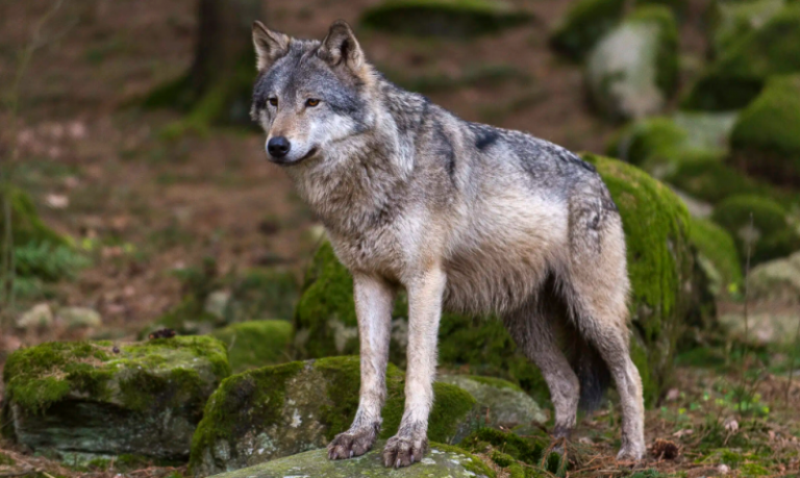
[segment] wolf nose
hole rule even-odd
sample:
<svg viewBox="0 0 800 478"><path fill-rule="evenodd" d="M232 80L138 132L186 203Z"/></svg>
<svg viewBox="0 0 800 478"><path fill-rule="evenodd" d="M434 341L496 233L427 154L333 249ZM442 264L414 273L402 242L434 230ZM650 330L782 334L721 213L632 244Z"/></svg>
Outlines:
<svg viewBox="0 0 800 478"><path fill-rule="evenodd" d="M273 157L277 159L285 157L291 149L291 145L287 138L283 136L274 137L269 140L267 147L269 154Z"/></svg>

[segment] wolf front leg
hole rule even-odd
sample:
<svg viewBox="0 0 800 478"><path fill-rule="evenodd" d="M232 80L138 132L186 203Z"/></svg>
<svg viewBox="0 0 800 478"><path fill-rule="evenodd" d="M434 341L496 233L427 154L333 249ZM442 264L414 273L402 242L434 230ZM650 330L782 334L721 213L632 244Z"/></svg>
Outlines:
<svg viewBox="0 0 800 478"><path fill-rule="evenodd" d="M388 441L383 452L384 466L400 468L421 460L428 447L427 437L428 419L434 398L432 384L436 370L437 339L446 279L444 272L437 267L423 273L407 285L409 300L409 325L407 355L407 368L405 388L405 409L397 434Z"/></svg>
<svg viewBox="0 0 800 478"><path fill-rule="evenodd" d="M327 447L329 459L345 459L362 455L371 449L377 437L381 424L381 410L386 396L386 384L385 379L390 341L391 323L391 313L395 291L381 279L354 273L354 294L360 341L360 369L361 377L359 406L350 429L336 436Z"/></svg>

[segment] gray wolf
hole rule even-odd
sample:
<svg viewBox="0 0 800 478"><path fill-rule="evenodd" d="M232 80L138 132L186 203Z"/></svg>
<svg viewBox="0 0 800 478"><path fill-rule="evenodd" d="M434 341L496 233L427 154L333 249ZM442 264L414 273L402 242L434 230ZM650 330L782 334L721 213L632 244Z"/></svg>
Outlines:
<svg viewBox="0 0 800 478"><path fill-rule="evenodd" d="M619 212L596 169L567 150L524 133L461 120L423 96L402 90L383 77L368 61L350 26L339 20L322 41L295 39L255 22L253 29L258 71L251 114L267 133L266 150L269 160L282 166L303 198L324 225L338 258L352 272L360 342L360 404L350 429L336 436L328 446L329 459L346 459L370 451L380 430L390 335L390 316L396 291L402 287L408 293L409 315L405 409L398 432L384 445L383 464L399 468L421 460L427 447L428 418L434 398L432 388L437 362L437 333L442 309L466 313L498 313L522 351L540 368L549 387L555 411L554 438L567 438L575 425L577 405L598 400L603 375L613 377L622 402L622 445L617 458L640 460L645 451L641 377L629 356L628 306L629 284L624 236ZM561 349L562 336L573 351L571 361Z"/></svg>

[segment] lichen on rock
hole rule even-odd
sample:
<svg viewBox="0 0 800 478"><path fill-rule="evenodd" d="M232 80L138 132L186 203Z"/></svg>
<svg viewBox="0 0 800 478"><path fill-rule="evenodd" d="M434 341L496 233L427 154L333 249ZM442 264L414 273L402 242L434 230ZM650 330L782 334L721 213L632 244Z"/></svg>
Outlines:
<svg viewBox="0 0 800 478"><path fill-rule="evenodd" d="M188 455L191 437L201 417L205 402L222 379L230 374L226 352L221 342L208 337L179 337L116 346L111 342L48 343L14 352L7 361L3 376L7 408L4 419L15 440L36 450L72 451L104 455L130 453L158 458L185 459Z"/></svg>

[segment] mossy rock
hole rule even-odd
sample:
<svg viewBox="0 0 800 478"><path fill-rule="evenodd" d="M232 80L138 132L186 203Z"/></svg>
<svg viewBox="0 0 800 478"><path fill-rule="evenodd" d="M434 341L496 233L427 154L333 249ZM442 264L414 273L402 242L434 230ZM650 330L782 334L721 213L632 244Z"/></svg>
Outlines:
<svg viewBox="0 0 800 478"><path fill-rule="evenodd" d="M522 435L512 432L485 428L481 428L466 438L459 446L473 453L491 457L492 461L512 477L517 478L559 476L565 476L568 464L555 452L547 453L551 442L550 437L541 430L531 430ZM568 443L568 453L570 460L574 463L580 463L586 447L580 446L576 443Z"/></svg>
<svg viewBox="0 0 800 478"><path fill-rule="evenodd" d="M183 460L188 457L192 435L201 418L206 401L220 382L231 373L223 343L209 337L177 337L116 346L111 342L48 343L14 352L8 359L3 374L7 411L4 415L16 441L37 451L48 450L113 455L128 453L157 458Z"/></svg>
<svg viewBox="0 0 800 478"><path fill-rule="evenodd" d="M770 76L800 72L800 5L792 5L784 8L761 28L746 35L721 54L709 67L693 86L681 105L686 109L723 111L743 108L758 96Z"/></svg>
<svg viewBox="0 0 800 478"><path fill-rule="evenodd" d="M297 357L306 359L359 353L357 322L353 297L353 283L349 272L337 259L329 242L325 242L316 252L306 275L305 282L294 318L296 332L294 346ZM494 376L511 381L538 398L546 398L548 393L543 378L539 372L517 348L501 321L492 316L471 316L448 313L442 313L439 334L439 366L484 376ZM405 366L405 352L407 344L407 302L404 294L399 294L392 315L392 328L390 354L391 362L401 367Z"/></svg>
<svg viewBox="0 0 800 478"><path fill-rule="evenodd" d="M485 0L385 0L377 5L366 10L360 20L363 26L377 30L421 36L441 36L455 38L468 38L483 34L493 33L529 22L533 18L529 13L516 9L511 5L501 1Z"/></svg>
<svg viewBox="0 0 800 478"><path fill-rule="evenodd" d="M638 8L619 25L602 38L592 50L587 59L586 80L592 101L601 114L612 119L637 119L653 115L661 111L676 90L678 77L678 31L674 16L668 8L661 6L648 6Z"/></svg>
<svg viewBox="0 0 800 478"><path fill-rule="evenodd" d="M690 241L697 248L699 264L703 269L710 282L711 292L716 296L726 296L730 294L735 294L741 291L742 279L742 270L738 251L731 235L724 229L710 221L705 219L691 218Z"/></svg>
<svg viewBox="0 0 800 478"><path fill-rule="evenodd" d="M496 478L495 472L477 457L459 448L431 442L430 451L419 463L412 466L394 470L387 470L382 463L381 452L384 442L379 440L374 449L361 457L345 460L329 461L325 450L315 450L276 460L236 471L216 475L216 478L276 478L301 477L328 478L362 478L382 476L390 476L400 478Z"/></svg>
<svg viewBox="0 0 800 478"><path fill-rule="evenodd" d="M193 439L190 465L195 476L205 476L224 471L230 471L325 446L337 434L349 428L358 406L358 393L360 385L359 357L343 356L262 368L235 375L224 381L208 402L203 419ZM477 422L478 408L475 400L469 393L452 385L437 382L434 386L435 401L431 414L428 436L433 441L456 442L468 434ZM396 432L402 417L404 402L404 375L391 364L387 372L387 398L383 413L381 437L387 438Z"/></svg>
<svg viewBox="0 0 800 478"><path fill-rule="evenodd" d="M695 198L705 201L712 204L717 204L730 197L742 194L756 195L771 199L791 209L800 202L800 194L778 188L764 181L746 175L736 168L725 163L723 157L717 153L697 152L681 153L680 160L668 162L672 166L662 169L661 179L671 184Z"/></svg>
<svg viewBox="0 0 800 478"><path fill-rule="evenodd" d="M293 335L292 323L284 320L260 320L234 324L214 331L211 335L224 343L228 351L229 361L232 370L236 373L249 369L278 364L290 361L290 346Z"/></svg>
<svg viewBox="0 0 800 478"><path fill-rule="evenodd" d="M748 281L748 297L753 300L771 303L778 303L793 306L800 305L800 252L797 252L788 257L774 260L759 265L752 270ZM792 334L788 339L793 341L796 334Z"/></svg>
<svg viewBox="0 0 800 478"><path fill-rule="evenodd" d="M10 203L11 219L11 230L14 248L22 247L28 244L45 244L49 246L65 246L69 245L68 239L47 226L40 217L30 196L21 189L11 186L1 186L0 191L0 211L5 211L6 203ZM6 233L5 213L0 215L0 233L4 238Z"/></svg>
<svg viewBox="0 0 800 478"><path fill-rule="evenodd" d="M741 259L745 262L749 251L751 265L790 255L793 251L800 250L800 236L788 223L786 210L779 204L769 199L760 196L746 195L740 195L731 197L720 203L714 210L712 219L730 233L736 244Z"/></svg>
<svg viewBox="0 0 800 478"><path fill-rule="evenodd" d="M751 174L762 177L775 184L780 184L800 189L800 131L800 75L776 77L771 80L760 96L742 112L734 128L731 138L731 162L741 169ZM800 55L799 45L797 54Z"/></svg>
<svg viewBox="0 0 800 478"><path fill-rule="evenodd" d="M737 118L737 113L679 112L672 116L655 117L631 123L620 130L609 142L606 147L606 154L626 161L641 167L650 166L654 169L669 164L674 167L679 163L699 155L720 157L727 152L730 134ZM658 171L648 170L652 174Z"/></svg>
<svg viewBox="0 0 800 478"><path fill-rule="evenodd" d="M623 0L579 0L572 5L569 10L551 34L550 41L551 46L560 53L574 60L579 60L585 57L598 42L603 37L613 29L625 16L627 6L661 5L669 8L677 15L681 15L686 7L686 2L682 0L641 0L630 2Z"/></svg>
<svg viewBox="0 0 800 478"><path fill-rule="evenodd" d="M545 423L547 418L538 403L517 386L504 380L490 377L459 375L445 375L438 378L438 382L451 384L469 392L477 401L478 405L484 410L481 414L485 427L510 429L519 425L529 425L533 423Z"/></svg>
<svg viewBox="0 0 800 478"><path fill-rule="evenodd" d="M711 5L711 14L710 43L712 52L719 54L731 48L735 43L748 34L762 27L786 5L786 0L776 0L724 1L717 0Z"/></svg>
<svg viewBox="0 0 800 478"><path fill-rule="evenodd" d="M689 215L683 202L666 186L635 167L613 159L587 154L583 158L596 166L620 211L626 236L628 271L632 286L631 316L633 324L632 357L642 377L646 403L653 404L671 381L677 339L682 333L688 316L704 305L694 302L699 285L695 282L695 260L689 237L690 230Z"/></svg>

